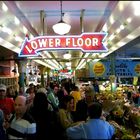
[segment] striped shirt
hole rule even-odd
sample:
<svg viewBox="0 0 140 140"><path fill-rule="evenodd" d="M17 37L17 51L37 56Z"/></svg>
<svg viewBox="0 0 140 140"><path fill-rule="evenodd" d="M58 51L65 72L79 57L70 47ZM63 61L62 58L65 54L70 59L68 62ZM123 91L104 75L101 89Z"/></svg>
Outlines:
<svg viewBox="0 0 140 140"><path fill-rule="evenodd" d="M36 124L35 122L29 114L25 114L22 118L18 119L16 119L16 116L14 116L10 124L10 126L7 130L8 135L9 139L21 139L25 138L34 139L36 132Z"/></svg>

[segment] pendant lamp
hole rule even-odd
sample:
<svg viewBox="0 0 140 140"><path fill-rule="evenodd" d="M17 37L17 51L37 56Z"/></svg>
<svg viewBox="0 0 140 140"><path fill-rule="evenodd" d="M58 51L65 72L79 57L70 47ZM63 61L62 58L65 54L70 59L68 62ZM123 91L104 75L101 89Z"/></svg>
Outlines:
<svg viewBox="0 0 140 140"><path fill-rule="evenodd" d="M72 26L68 24L63 21L62 16L63 15L62 10L62 1L60 1L61 13L61 18L59 22L54 25L53 24L53 28L52 26L54 32L57 34L62 35L66 34L70 31L71 27Z"/></svg>

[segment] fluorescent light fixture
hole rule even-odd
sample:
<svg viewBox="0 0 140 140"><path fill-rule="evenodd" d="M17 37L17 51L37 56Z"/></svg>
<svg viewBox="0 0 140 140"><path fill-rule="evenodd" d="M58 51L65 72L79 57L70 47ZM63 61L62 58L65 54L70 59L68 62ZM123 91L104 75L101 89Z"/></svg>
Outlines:
<svg viewBox="0 0 140 140"><path fill-rule="evenodd" d="M104 53L103 53L99 56L104 57L108 54Z"/></svg>
<svg viewBox="0 0 140 140"><path fill-rule="evenodd" d="M110 41L114 39L115 37L114 32L109 38Z"/></svg>
<svg viewBox="0 0 140 140"><path fill-rule="evenodd" d="M125 28L124 25L121 25L120 28L122 30Z"/></svg>
<svg viewBox="0 0 140 140"><path fill-rule="evenodd" d="M105 45L103 46L107 46L108 44L108 42L106 41L102 43Z"/></svg>
<svg viewBox="0 0 140 140"><path fill-rule="evenodd" d="M93 59L88 59L87 62L89 62Z"/></svg>
<svg viewBox="0 0 140 140"><path fill-rule="evenodd" d="M26 27L24 25L23 27L23 31L26 35L28 31Z"/></svg>
<svg viewBox="0 0 140 140"><path fill-rule="evenodd" d="M15 46L9 42L7 41L2 38L0 38L1 45L2 43L4 47L14 52L19 53L20 52L20 48L19 48L16 46Z"/></svg>
<svg viewBox="0 0 140 140"><path fill-rule="evenodd" d="M1 30L4 32L8 33L9 35L12 34L12 30L9 28L2 26Z"/></svg>
<svg viewBox="0 0 140 140"><path fill-rule="evenodd" d="M115 31L118 33L122 30L119 28Z"/></svg>
<svg viewBox="0 0 140 140"><path fill-rule="evenodd" d="M23 40L21 37L17 36L15 36L15 40L20 42L24 41Z"/></svg>
<svg viewBox="0 0 140 140"><path fill-rule="evenodd" d="M79 69L82 64L82 62L83 64L85 60L83 58L78 65L76 69Z"/></svg>
<svg viewBox="0 0 140 140"><path fill-rule="evenodd" d="M84 62L79 68L79 69L83 68L86 64L86 62Z"/></svg>
<svg viewBox="0 0 140 140"><path fill-rule="evenodd" d="M46 60L44 61L48 62L48 64L52 65L54 68L59 69L59 67L54 63L50 60Z"/></svg>
<svg viewBox="0 0 140 140"><path fill-rule="evenodd" d="M51 69L55 69L55 68L42 61L40 60L33 60L36 62L40 64L50 68Z"/></svg>
<svg viewBox="0 0 140 140"><path fill-rule="evenodd" d="M61 70L62 68L62 66L54 59L51 61L54 62ZM53 58L46 50L45 53L46 54L48 58Z"/></svg>
<svg viewBox="0 0 140 140"><path fill-rule="evenodd" d="M67 69L70 70L71 68L71 66L68 66Z"/></svg>
<svg viewBox="0 0 140 140"><path fill-rule="evenodd" d="M132 20L132 18L130 16L128 19L127 17L127 21L129 24Z"/></svg>
<svg viewBox="0 0 140 140"><path fill-rule="evenodd" d="M20 22L18 18L16 16L15 19L15 24L18 25L20 24Z"/></svg>
<svg viewBox="0 0 140 140"><path fill-rule="evenodd" d="M82 59L77 67L78 70L80 66L84 64L81 63L84 63L85 59ZM90 53L86 53L83 58L87 58L88 57ZM88 62L90 61L89 59Z"/></svg>
<svg viewBox="0 0 140 140"><path fill-rule="evenodd" d="M34 37L31 33L30 35L30 39L33 39Z"/></svg>
<svg viewBox="0 0 140 140"><path fill-rule="evenodd" d="M102 29L102 31L107 32L108 28L107 30L107 24L105 24Z"/></svg>
<svg viewBox="0 0 140 140"><path fill-rule="evenodd" d="M139 4L140 6L140 1L133 1L134 10L134 14L135 16L139 16L140 15L140 11Z"/></svg>
<svg viewBox="0 0 140 140"><path fill-rule="evenodd" d="M88 57L90 53L86 53L84 57L85 58L87 58Z"/></svg>
<svg viewBox="0 0 140 140"><path fill-rule="evenodd" d="M71 62L66 62L65 65L67 66L71 66Z"/></svg>
<svg viewBox="0 0 140 140"><path fill-rule="evenodd" d="M140 9L135 9L134 14L136 16L140 16Z"/></svg>
<svg viewBox="0 0 140 140"><path fill-rule="evenodd" d="M63 56L64 59L70 59L71 58L71 54L67 53L66 52Z"/></svg>
<svg viewBox="0 0 140 140"><path fill-rule="evenodd" d="M116 46L114 46L110 48L113 52L114 51L117 49Z"/></svg>
<svg viewBox="0 0 140 140"><path fill-rule="evenodd" d="M110 22L112 25L115 21L114 22L114 17L112 15L110 18Z"/></svg>
<svg viewBox="0 0 140 140"><path fill-rule="evenodd" d="M130 39L134 39L136 37L133 35L128 35L127 38Z"/></svg>
<svg viewBox="0 0 140 140"><path fill-rule="evenodd" d="M8 11L8 7L3 3L2 4L2 10L6 12Z"/></svg>
<svg viewBox="0 0 140 140"><path fill-rule="evenodd" d="M117 43L117 47L118 45L120 47L125 45L127 43L125 42L121 41Z"/></svg>

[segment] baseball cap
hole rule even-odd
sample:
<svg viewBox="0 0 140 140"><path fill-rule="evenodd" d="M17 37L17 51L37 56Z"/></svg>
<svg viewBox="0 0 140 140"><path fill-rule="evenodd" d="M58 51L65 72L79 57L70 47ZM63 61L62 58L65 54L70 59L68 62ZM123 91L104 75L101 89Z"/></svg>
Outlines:
<svg viewBox="0 0 140 140"><path fill-rule="evenodd" d="M0 84L0 90L2 90L6 91L6 86L4 84Z"/></svg>

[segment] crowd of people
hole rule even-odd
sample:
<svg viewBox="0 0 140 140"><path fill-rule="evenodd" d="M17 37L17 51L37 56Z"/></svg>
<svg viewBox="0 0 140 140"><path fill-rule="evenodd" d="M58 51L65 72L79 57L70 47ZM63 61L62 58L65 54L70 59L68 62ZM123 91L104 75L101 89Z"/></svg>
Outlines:
<svg viewBox="0 0 140 140"><path fill-rule="evenodd" d="M31 140L50 139L108 139L112 139L115 133L115 129L113 125L106 121L106 119L103 115L102 104L97 101L95 95L99 92L99 87L94 85L89 86L82 86L80 87L75 84L69 84L64 82L62 83L50 82L46 87L42 87L38 85L37 86L30 84L28 88L24 93L20 91L15 94L10 96L7 93L7 87L3 84L0 85L0 137L2 140L21 139Z"/></svg>

